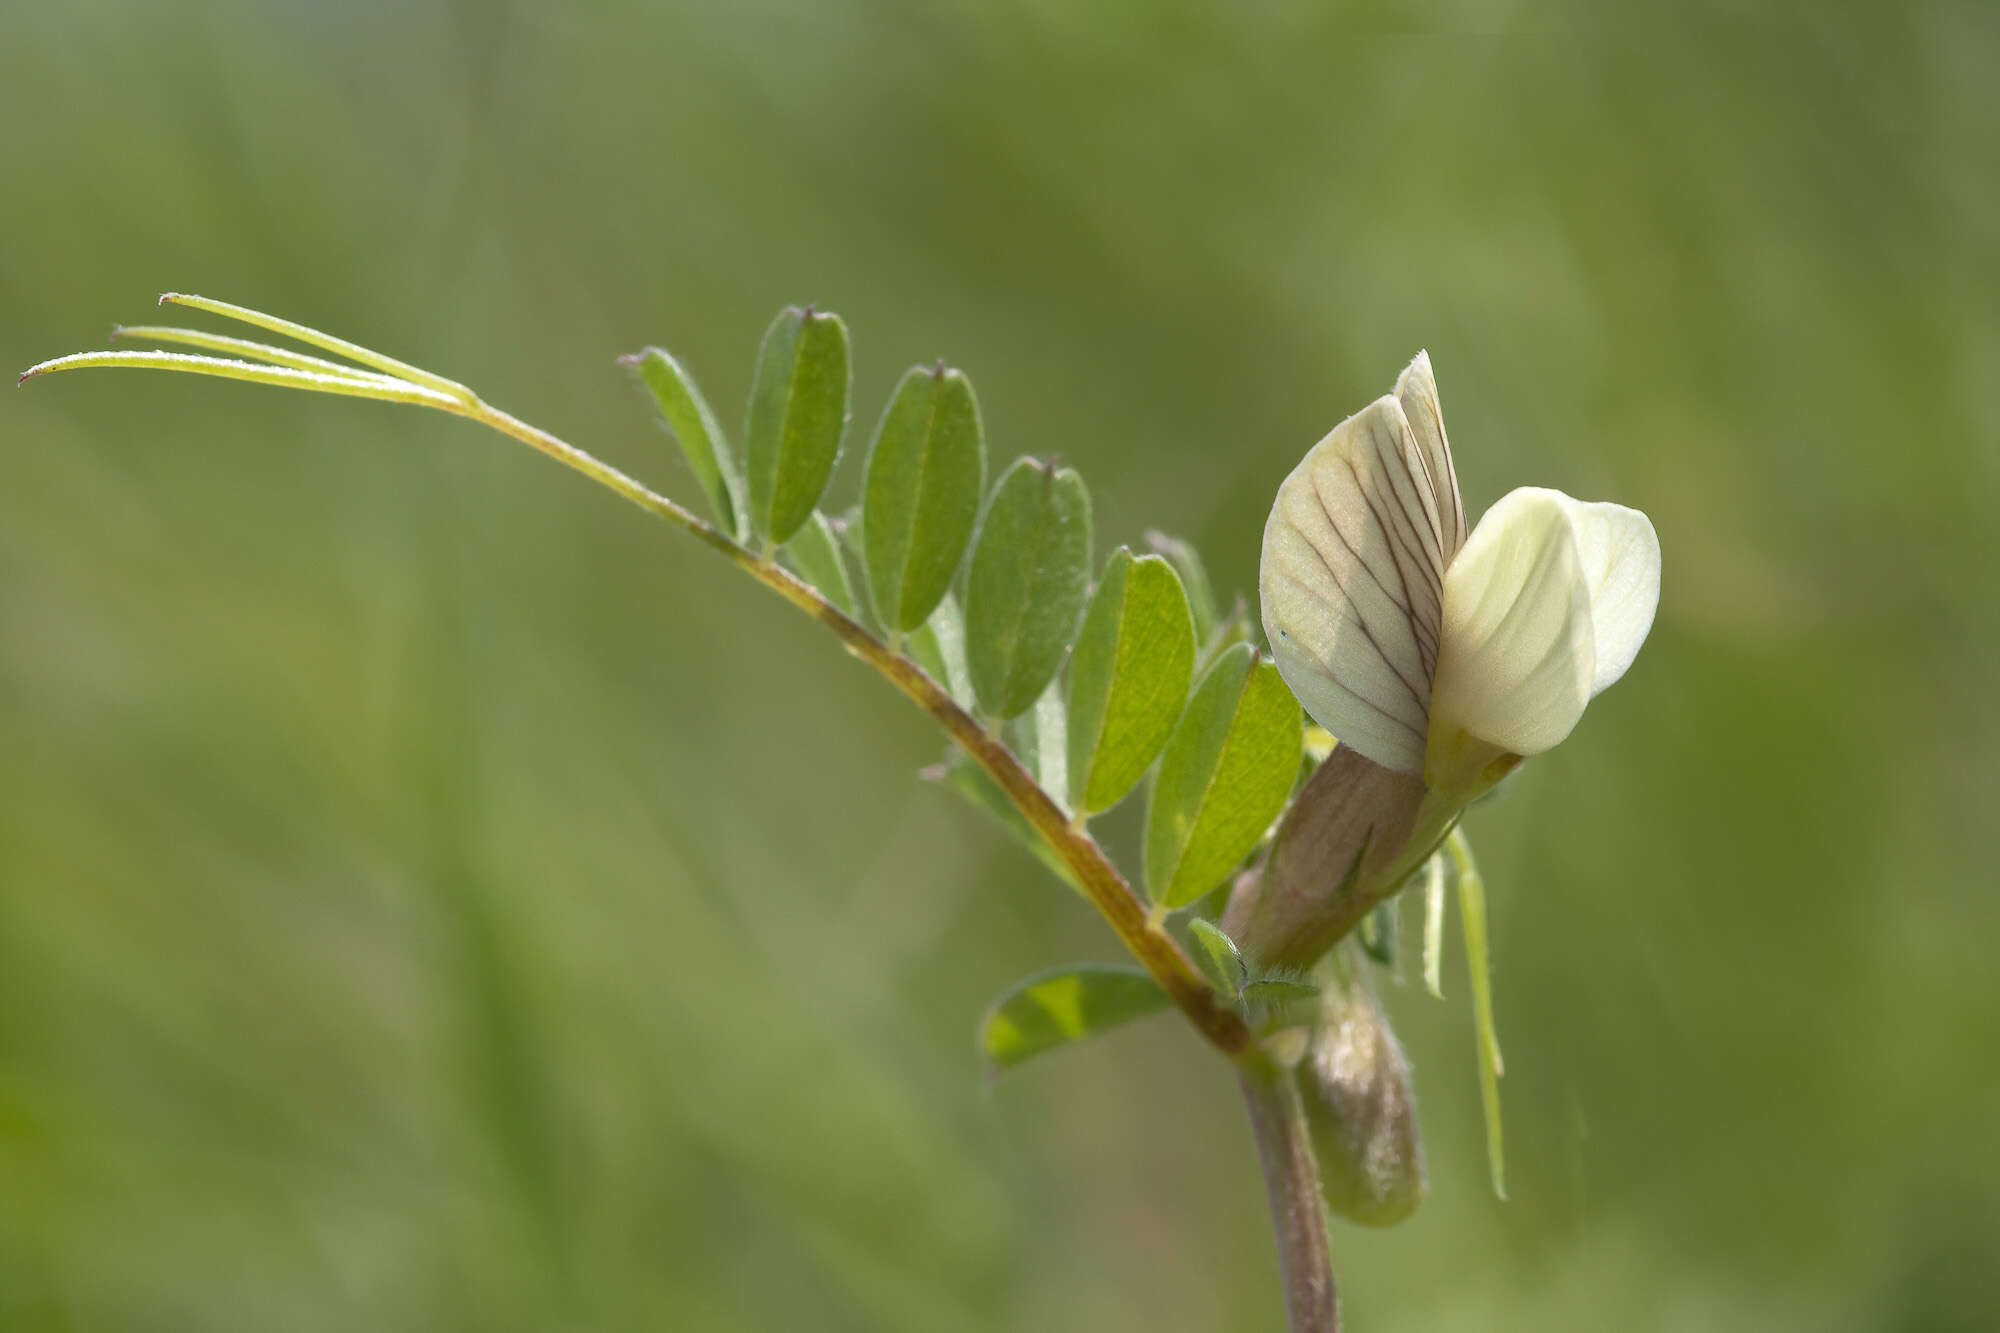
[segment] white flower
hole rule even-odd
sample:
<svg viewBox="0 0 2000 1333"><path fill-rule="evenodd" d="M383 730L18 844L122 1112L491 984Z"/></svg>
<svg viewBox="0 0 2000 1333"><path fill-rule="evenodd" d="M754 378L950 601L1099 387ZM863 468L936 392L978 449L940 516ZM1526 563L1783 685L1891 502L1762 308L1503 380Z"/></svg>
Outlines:
<svg viewBox="0 0 2000 1333"><path fill-rule="evenodd" d="M1469 536L1428 356L1420 353L1398 380L1397 389L1343 422L1313 448L1281 486L1265 529L1260 578L1263 622L1279 669L1309 714L1354 752L1390 770L1421 777L1430 788L1469 797L1524 756L1547 750L1570 734L1590 700L1626 672L1651 627L1659 598L1660 558L1657 537L1644 513L1617 504L1581 502L1547 488L1518 488L1493 505Z"/></svg>

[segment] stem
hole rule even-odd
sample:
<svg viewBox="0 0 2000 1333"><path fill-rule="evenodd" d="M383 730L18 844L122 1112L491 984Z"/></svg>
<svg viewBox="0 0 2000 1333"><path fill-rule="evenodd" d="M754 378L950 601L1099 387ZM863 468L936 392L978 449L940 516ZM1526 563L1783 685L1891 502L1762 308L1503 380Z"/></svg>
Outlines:
<svg viewBox="0 0 2000 1333"><path fill-rule="evenodd" d="M1004 745L910 659L899 654L789 571L739 544L696 515L615 468L551 434L472 397L462 402L424 404L477 421L512 437L601 484L640 507L679 526L835 633L853 655L868 663L934 719L998 783L1034 829L1060 857L1125 946L1208 1042L1232 1057L1251 1046L1251 1032L1235 1009L1225 1006L1162 921L1152 918L1142 901L1086 830L1075 825Z"/></svg>
<svg viewBox="0 0 2000 1333"><path fill-rule="evenodd" d="M1269 1201L1291 1333L1338 1333L1340 1325L1336 1284L1331 1263L1317 1169L1308 1136L1302 1099L1290 1071L1265 1058L1239 1060L1239 1077L1257 1146Z"/></svg>

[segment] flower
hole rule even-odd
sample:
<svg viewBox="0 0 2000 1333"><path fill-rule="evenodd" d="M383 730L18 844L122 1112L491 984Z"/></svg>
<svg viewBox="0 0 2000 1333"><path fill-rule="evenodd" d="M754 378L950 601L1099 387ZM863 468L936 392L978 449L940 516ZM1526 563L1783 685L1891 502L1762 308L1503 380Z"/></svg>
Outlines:
<svg viewBox="0 0 2000 1333"><path fill-rule="evenodd" d="M1265 959L1310 962L1422 863L1467 803L1528 757L1567 738L1591 699L1626 673L1651 627L1659 596L1660 556L1656 533L1644 513L1617 504L1581 502L1552 489L1520 488L1503 497L1468 531L1429 358L1420 352L1388 394L1344 421L1312 448L1280 486L1265 529L1260 575L1263 623L1279 670L1309 715L1341 742L1282 825L1260 886L1248 886L1228 912L1246 952Z"/></svg>
<svg viewBox="0 0 2000 1333"><path fill-rule="evenodd" d="M1660 555L1654 528L1641 511L1610 503L1586 503L1543 487L1514 489L1468 533L1428 355L1419 353L1388 394L1344 422L1318 443L1281 485L1265 530L1260 576L1263 622L1281 672L1310 715L1345 745L1385 768L1422 777L1429 787L1464 778L1468 751L1488 763L1541 753L1568 736L1592 698L1625 674L1651 627L1659 597Z"/></svg>

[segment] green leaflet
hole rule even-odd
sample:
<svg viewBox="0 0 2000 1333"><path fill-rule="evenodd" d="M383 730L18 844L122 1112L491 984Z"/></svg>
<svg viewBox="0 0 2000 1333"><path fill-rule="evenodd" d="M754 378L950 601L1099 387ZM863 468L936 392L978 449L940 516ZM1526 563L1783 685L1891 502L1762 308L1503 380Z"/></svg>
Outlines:
<svg viewBox="0 0 2000 1333"><path fill-rule="evenodd" d="M752 529L772 547L786 543L812 514L837 462L845 422L849 385L848 341L845 326L837 316L794 307L781 311L768 330L760 347L746 427L747 485Z"/></svg>
<svg viewBox="0 0 2000 1333"><path fill-rule="evenodd" d="M1197 642L1206 643L1218 623L1218 609L1211 582L1198 552L1191 543L1157 530L1150 530L1145 533L1147 544L1174 567L1184 588L1192 617Z"/></svg>
<svg viewBox="0 0 2000 1333"><path fill-rule="evenodd" d="M985 450L979 409L968 378L940 364L935 369L913 368L905 374L884 414L869 450L863 480L865 570L871 601L880 622L893 635L921 627L949 589L971 537L985 480Z"/></svg>
<svg viewBox="0 0 2000 1333"><path fill-rule="evenodd" d="M942 686L960 706L970 708L973 702L966 658L964 622L955 597L948 593L925 623L904 640L903 649L937 683Z"/></svg>
<svg viewBox="0 0 2000 1333"><path fill-rule="evenodd" d="M861 580L865 580L865 566L861 543L861 506L857 503L848 506L839 516L830 516L826 519L841 553L844 568L849 571L860 571L850 577L850 586L857 586ZM856 594L854 610L849 615L880 636L881 626L871 618L871 609L864 598Z"/></svg>
<svg viewBox="0 0 2000 1333"><path fill-rule="evenodd" d="M1088 583L1091 546L1091 506L1085 485L1075 471L1020 458L1001 477L980 520L967 573L964 606L970 679L980 708L989 718L1010 719L1030 708L1057 673L1082 607Z"/></svg>
<svg viewBox="0 0 2000 1333"><path fill-rule="evenodd" d="M741 477L727 441L713 413L686 369L664 349L649 347L622 360L634 369L657 403L666 424L703 489L724 533L740 543L746 538L745 523L748 516Z"/></svg>
<svg viewBox="0 0 2000 1333"><path fill-rule="evenodd" d="M1289 796L1301 762L1302 732L1298 706L1272 662L1261 660L1249 644L1237 644L1224 653L1199 681L1162 756L1147 814L1144 841L1145 883L1154 902L1166 908L1182 907L1216 886L1252 851Z"/></svg>
<svg viewBox="0 0 2000 1333"><path fill-rule="evenodd" d="M1135 968L1110 965L1082 965L1029 976L1004 993L983 1016L979 1029L980 1048L990 1075L996 1075L1035 1055L1087 1038L1167 1007L1169 998L1147 974Z"/></svg>
<svg viewBox="0 0 2000 1333"><path fill-rule="evenodd" d="M1239 951L1233 940L1217 925L1203 918L1195 917L1188 922L1191 935L1202 948L1197 957L1204 963L1204 970L1225 997L1233 1001L1241 991L1245 976L1245 967Z"/></svg>
<svg viewBox="0 0 2000 1333"><path fill-rule="evenodd" d="M1474 1007L1480 1062L1480 1091L1486 1123L1490 1174L1495 1195L1505 1200L1503 1141L1498 1079L1504 1071L1492 1006L1489 950L1483 881L1472 857L1469 843L1460 829L1454 828L1445 843L1455 871Z"/></svg>
<svg viewBox="0 0 2000 1333"><path fill-rule="evenodd" d="M1069 792L1066 778L1067 728L1067 708L1059 683L1052 681L1036 704L1031 714L1035 725L1037 741L1036 771L1038 782L1059 808L1069 810Z"/></svg>
<svg viewBox="0 0 2000 1333"><path fill-rule="evenodd" d="M974 761L955 748L945 763L923 771L924 778L942 782L991 819L1073 891L1083 894L1069 867L1016 808L996 781Z"/></svg>
<svg viewBox="0 0 2000 1333"><path fill-rule="evenodd" d="M856 613L855 595L840 544L829 520L820 512L814 511L786 545L785 552L796 572L819 591L828 601L850 617Z"/></svg>
<svg viewBox="0 0 2000 1333"><path fill-rule="evenodd" d="M1113 553L1086 612L1071 659L1069 685L1068 784L1079 813L1092 814L1112 806L1140 780L1169 737L1185 703L1193 670L1195 639L1188 599L1173 568L1159 556L1134 557L1122 546Z"/></svg>
<svg viewBox="0 0 2000 1333"><path fill-rule="evenodd" d="M1070 808L1070 791L1067 779L1067 711L1059 682L1052 682L1028 713L1010 723L1006 729L1010 746L1019 760L1056 804L1066 811Z"/></svg>

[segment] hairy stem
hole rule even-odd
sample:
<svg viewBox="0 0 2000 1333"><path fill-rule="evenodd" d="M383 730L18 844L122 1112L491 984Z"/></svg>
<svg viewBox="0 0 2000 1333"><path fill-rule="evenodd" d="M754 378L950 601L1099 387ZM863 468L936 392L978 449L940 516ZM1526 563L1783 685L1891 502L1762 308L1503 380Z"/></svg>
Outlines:
<svg viewBox="0 0 2000 1333"><path fill-rule="evenodd" d="M1239 1060L1239 1077L1258 1150L1269 1201L1290 1333L1338 1333L1340 1322L1335 1278L1331 1264L1317 1170L1307 1132L1300 1093L1289 1071L1266 1059Z"/></svg>

